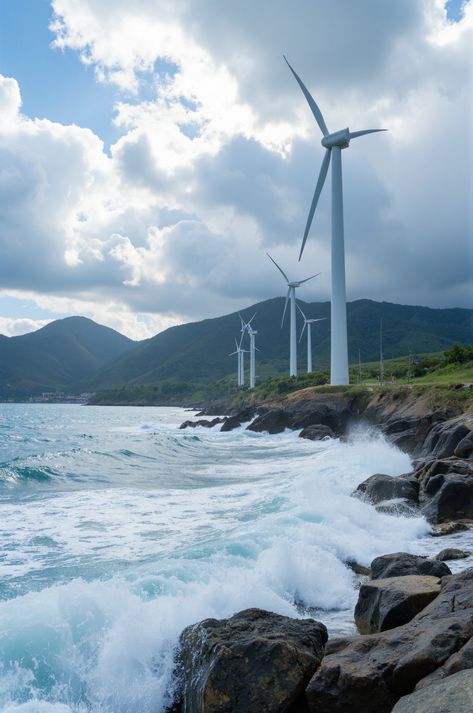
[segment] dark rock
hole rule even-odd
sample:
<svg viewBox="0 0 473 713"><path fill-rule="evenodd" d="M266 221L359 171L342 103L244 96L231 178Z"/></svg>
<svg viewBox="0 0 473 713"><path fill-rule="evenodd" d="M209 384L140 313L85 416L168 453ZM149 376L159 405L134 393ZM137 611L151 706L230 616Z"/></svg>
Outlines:
<svg viewBox="0 0 473 713"><path fill-rule="evenodd" d="M363 634L369 634L390 629L407 623L433 600L440 592L440 581L437 577L409 575L366 582L361 585L354 616L357 629Z"/></svg>
<svg viewBox="0 0 473 713"><path fill-rule="evenodd" d="M473 670L464 670L434 684L401 698L392 710L392 713L470 713L473 709Z"/></svg>
<svg viewBox="0 0 473 713"><path fill-rule="evenodd" d="M195 421L187 420L180 425L180 429L190 428L201 427L211 428L218 424L222 423L227 419L223 418L217 417L211 420L202 419Z"/></svg>
<svg viewBox="0 0 473 713"><path fill-rule="evenodd" d="M437 537L450 535L459 532L463 532L469 530L469 526L465 523L459 522L448 522L437 524L432 526L431 535L433 537Z"/></svg>
<svg viewBox="0 0 473 713"><path fill-rule="evenodd" d="M335 435L333 431L330 427L325 425L320 424L318 425L305 426L299 435L299 437L308 439L316 441L317 440L321 440L325 438L335 438Z"/></svg>
<svg viewBox="0 0 473 713"><path fill-rule="evenodd" d="M438 459L446 458L453 455L456 448L464 437L468 435L470 431L466 425L457 419L447 421L438 423L432 427L427 436L423 445L423 452L430 457L434 457Z"/></svg>
<svg viewBox="0 0 473 713"><path fill-rule="evenodd" d="M473 453L473 431L471 431L463 437L456 447L454 451L454 455L460 458L469 458Z"/></svg>
<svg viewBox="0 0 473 713"><path fill-rule="evenodd" d="M392 515L406 517L418 517L418 512L417 508L407 501L402 499L394 499L392 500L384 501L376 505L375 504L375 509L379 512Z"/></svg>
<svg viewBox="0 0 473 713"><path fill-rule="evenodd" d="M452 574L449 568L445 563L435 560L420 556L402 552L387 554L374 559L371 564L371 579L374 580L411 575L420 575L431 576L439 578Z"/></svg>
<svg viewBox="0 0 473 713"><path fill-rule="evenodd" d="M469 639L460 650L448 658L447 661L428 676L420 680L416 686L416 690L429 686L438 681L460 671L473 668L473 639Z"/></svg>
<svg viewBox="0 0 473 713"><path fill-rule="evenodd" d="M441 583L441 592L434 600L408 623L390 630L374 634L332 640L327 646L323 660L306 689L306 696L310 713L389 713L399 698L412 692L417 683L444 663L447 659L460 650L473 635L473 568L459 574L444 578Z"/></svg>
<svg viewBox="0 0 473 713"><path fill-rule="evenodd" d="M347 560L345 563L347 567L349 567L355 574L365 576L370 576L370 569L360 564L354 560Z"/></svg>
<svg viewBox="0 0 473 713"><path fill-rule="evenodd" d="M473 476L473 463L465 460L453 457L442 459L430 459L417 466L414 475L420 484L419 499L422 500L428 499L440 489L441 485L445 482L446 478L438 478L438 476L445 476L449 474L454 474L464 476Z"/></svg>
<svg viewBox="0 0 473 713"><path fill-rule="evenodd" d="M228 432L236 428L240 427L242 423L250 421L254 415L254 409L248 408L238 412L236 415L229 416L223 424L220 430L223 432Z"/></svg>
<svg viewBox="0 0 473 713"><path fill-rule="evenodd" d="M283 432L286 428L290 427L291 421L291 414L284 409L273 409L257 417L246 429L249 430L259 432L266 432L273 434Z"/></svg>
<svg viewBox="0 0 473 713"><path fill-rule="evenodd" d="M451 473L444 476L444 482L432 498L424 506L421 511L428 521L432 523L439 523L457 519L468 519L473 518L473 477Z"/></svg>
<svg viewBox="0 0 473 713"><path fill-rule="evenodd" d="M471 553L468 551L452 548L445 548L435 556L435 559L441 561L464 559L470 556Z"/></svg>
<svg viewBox="0 0 473 713"><path fill-rule="evenodd" d="M248 713L252 711L264 713L281 713L299 704L302 710L305 686L322 659L327 633L325 626L311 619L293 619L257 609L247 609L226 620L208 619L185 629L181 635L178 659L178 674L181 690L181 709L183 713Z"/></svg>
<svg viewBox="0 0 473 713"><path fill-rule="evenodd" d="M354 495L358 496L362 495L373 503L379 503L387 500L401 498L413 503L417 503L419 485L416 477L395 477L384 474L376 474L371 476L357 486Z"/></svg>

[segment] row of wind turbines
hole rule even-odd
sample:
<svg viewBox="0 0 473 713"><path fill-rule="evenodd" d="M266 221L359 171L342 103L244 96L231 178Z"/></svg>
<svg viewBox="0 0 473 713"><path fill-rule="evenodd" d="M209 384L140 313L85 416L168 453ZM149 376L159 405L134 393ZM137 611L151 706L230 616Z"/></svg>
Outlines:
<svg viewBox="0 0 473 713"><path fill-rule="evenodd" d="M349 383L346 302L345 258L344 235L342 166L341 151L349 147L350 141L365 135L380 132L386 129L369 129L351 132L348 127L330 134L320 109L299 76L284 57L289 68L298 84L323 135L321 142L325 151L304 231L299 256L299 262L302 257L320 195L325 182L330 164L332 164L331 185L331 345L330 380L331 384L343 385ZM273 258L267 254L286 281L288 288L281 325L283 326L288 303L290 301L290 376L297 376L296 307L300 310L304 318L304 325L301 337L307 325L308 353L307 371L312 372L311 324L319 320L308 320L296 302L295 290L319 274L297 281L290 281L286 274ZM243 338L246 332L250 338L250 389L255 387L255 337L257 333L251 325L254 315L246 324L241 316L241 336L239 344L235 339L236 349L231 356L238 354L238 386L244 386L244 354L247 350L242 348Z"/></svg>

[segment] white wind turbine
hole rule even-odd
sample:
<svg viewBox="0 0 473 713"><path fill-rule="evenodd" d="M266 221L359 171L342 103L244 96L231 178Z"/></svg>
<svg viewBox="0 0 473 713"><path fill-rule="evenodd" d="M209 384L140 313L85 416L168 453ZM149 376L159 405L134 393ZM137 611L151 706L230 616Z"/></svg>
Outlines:
<svg viewBox="0 0 473 713"><path fill-rule="evenodd" d="M331 384L349 384L347 336L344 233L343 214L343 197L341 151L349 146L350 140L368 134L386 130L382 129L373 129L350 132L348 128L333 133L329 133L321 111L305 86L285 57L284 58L301 89L323 135L322 144L326 149L305 228L299 259L301 259L319 197L325 181L331 158L332 160L332 226L331 249L331 277L332 283L331 306Z"/></svg>
<svg viewBox="0 0 473 713"><path fill-rule="evenodd" d="M250 339L250 389L254 389L255 387L256 370L255 367L255 352L257 349L255 345L255 337L258 333L251 325L252 321L256 315L256 312L251 318L245 325L245 327Z"/></svg>
<svg viewBox="0 0 473 713"><path fill-rule="evenodd" d="M243 333L240 340L239 344L235 338L235 342L236 350L228 355L231 356L237 355L237 382L239 387L244 385L244 353L249 351L242 348L241 346L243 338Z"/></svg>
<svg viewBox="0 0 473 713"><path fill-rule="evenodd" d="M296 328L296 301L295 290L302 284L312 279L321 273L318 273L302 280L296 281L290 281L286 274L271 256L267 252L267 255L281 273L286 281L288 288L282 319L281 328L283 325L288 302L290 301L290 368L289 372L290 376L297 376L297 351Z"/></svg>
<svg viewBox="0 0 473 713"><path fill-rule="evenodd" d="M299 341L299 343L302 339L303 333L307 325L307 373L312 373L312 349L311 328L312 324L321 321L323 321L327 318L314 318L308 319L304 313L299 305L297 306L304 320L304 322Z"/></svg>

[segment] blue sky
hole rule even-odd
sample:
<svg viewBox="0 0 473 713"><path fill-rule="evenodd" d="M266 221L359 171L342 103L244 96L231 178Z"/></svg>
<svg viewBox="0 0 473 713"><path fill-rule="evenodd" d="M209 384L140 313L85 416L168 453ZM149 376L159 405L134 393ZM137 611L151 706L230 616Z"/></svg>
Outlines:
<svg viewBox="0 0 473 713"><path fill-rule="evenodd" d="M469 281L471 222L466 205L471 173L466 146L444 144L444 136L469 131L471 108L471 80L472 2L446 1L447 21L438 0L397 0L380 8L379 0L361 0L356 6L339 0L298 0L297 12L268 0L217 5L211 0L195 0L188 4L157 0L18 0L0 2L0 99L12 124L0 129L0 245L3 257L0 273L0 333L18 333L55 317L81 312L136 337L147 336L171 324L230 311L278 293L279 284L263 257L268 248L293 271L299 269L295 257L320 160L320 139L280 57L286 51L315 94L331 126L341 121L359 126L386 126L390 133L350 148L344 165L347 236L348 299L363 297L436 306L471 305ZM329 299L329 195L326 189L307 249L307 258L322 275L306 299ZM54 5L63 33L58 37L50 27ZM17 104L18 91L22 99L21 118Z"/></svg>

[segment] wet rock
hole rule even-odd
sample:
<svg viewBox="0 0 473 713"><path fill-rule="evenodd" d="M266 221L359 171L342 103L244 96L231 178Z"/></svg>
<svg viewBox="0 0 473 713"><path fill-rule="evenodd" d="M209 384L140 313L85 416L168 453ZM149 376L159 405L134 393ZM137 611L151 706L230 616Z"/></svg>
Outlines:
<svg viewBox="0 0 473 713"><path fill-rule="evenodd" d="M306 697L310 713L389 713L399 698L412 692L419 681L434 671L450 657L461 649L473 635L473 568L456 575L444 578L441 583L441 591L435 599L408 623L390 630L369 635L335 639L328 643L322 663L313 676L306 690Z"/></svg>
<svg viewBox="0 0 473 713"><path fill-rule="evenodd" d="M445 481L447 475L452 474L463 476L473 476L473 462L453 457L442 459L430 459L419 465L414 472L414 476L419 482L420 487L419 494L420 501L428 499L438 491Z"/></svg>
<svg viewBox="0 0 473 713"><path fill-rule="evenodd" d="M271 434L281 433L287 428L289 428L291 423L291 414L284 409L273 409L263 414L259 415L246 429L257 432L267 432Z"/></svg>
<svg viewBox="0 0 473 713"><path fill-rule="evenodd" d="M178 659L178 675L180 682L181 709L183 713L247 713L254 711L265 713L283 713L299 703L303 706L304 690L312 674L320 663L327 638L327 631L325 626L311 619L293 619L258 609L249 609L223 620L208 619L185 629L180 637L180 651Z"/></svg>
<svg viewBox="0 0 473 713"><path fill-rule="evenodd" d="M473 454L473 431L471 431L459 442L454 451L454 455L460 458L470 458Z"/></svg>
<svg viewBox="0 0 473 713"><path fill-rule="evenodd" d="M469 530L467 523L449 521L445 523L435 524L432 527L431 533L430 533L432 537L436 537L445 536Z"/></svg>
<svg viewBox="0 0 473 713"><path fill-rule="evenodd" d="M239 413L228 417L224 422L220 430L223 432L228 432L233 430L241 426L241 424L249 421L253 418L254 414L254 410L249 408L237 412Z"/></svg>
<svg viewBox="0 0 473 713"><path fill-rule="evenodd" d="M418 509L411 503L402 499L393 499L391 500L385 501L375 505L375 509L379 512L392 515L406 517L418 517Z"/></svg>
<svg viewBox="0 0 473 713"><path fill-rule="evenodd" d="M457 519L469 519L473 518L473 477L452 473L443 476L444 480L440 487L430 500L424 506L421 511L428 521L432 523L439 523Z"/></svg>
<svg viewBox="0 0 473 713"><path fill-rule="evenodd" d="M439 578L451 574L449 567L443 562L421 556L403 552L389 554L383 555L374 559L371 564L371 579L374 580L411 575L420 575L431 576Z"/></svg>
<svg viewBox="0 0 473 713"><path fill-rule="evenodd" d="M355 574L363 576L369 576L371 572L369 568L364 566L360 564L354 560L347 560L345 563L347 567L349 567Z"/></svg>
<svg viewBox="0 0 473 713"><path fill-rule="evenodd" d="M455 674L439 682L410 694L400 699L393 709L391 713L470 713L473 709L473 670L466 670Z"/></svg>
<svg viewBox="0 0 473 713"><path fill-rule="evenodd" d="M467 669L473 669L473 639L469 639L460 650L448 658L446 662L432 673L419 681L416 686L416 690L427 687L440 680L460 671Z"/></svg>
<svg viewBox="0 0 473 713"><path fill-rule="evenodd" d="M196 421L187 420L180 425L180 429L200 427L211 428L218 424L225 422L225 418L217 417L211 420L204 419L200 419Z"/></svg>
<svg viewBox="0 0 473 713"><path fill-rule="evenodd" d="M456 448L459 444L470 432L467 426L456 419L451 420L435 424L430 430L423 444L423 452L430 457L439 459L446 458L453 455Z"/></svg>
<svg viewBox="0 0 473 713"><path fill-rule="evenodd" d="M411 575L365 582L361 585L354 616L356 625L361 634L367 634L387 630L407 623L433 600L440 592L440 580L436 577Z"/></svg>
<svg viewBox="0 0 473 713"><path fill-rule="evenodd" d="M306 426L300 433L299 437L316 441L321 440L325 438L336 438L335 434L332 429L328 426L321 424L317 425Z"/></svg>
<svg viewBox="0 0 473 713"><path fill-rule="evenodd" d="M400 498L409 502L416 503L418 496L419 485L416 477L395 477L384 474L374 474L358 485L353 494L357 496L363 496L374 504L393 499Z"/></svg>
<svg viewBox="0 0 473 713"><path fill-rule="evenodd" d="M443 561L456 560L460 559L464 559L470 556L471 552L463 550L452 548L445 548L438 553L435 557L436 560Z"/></svg>

